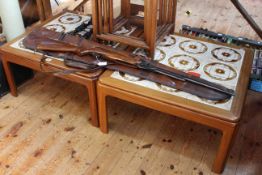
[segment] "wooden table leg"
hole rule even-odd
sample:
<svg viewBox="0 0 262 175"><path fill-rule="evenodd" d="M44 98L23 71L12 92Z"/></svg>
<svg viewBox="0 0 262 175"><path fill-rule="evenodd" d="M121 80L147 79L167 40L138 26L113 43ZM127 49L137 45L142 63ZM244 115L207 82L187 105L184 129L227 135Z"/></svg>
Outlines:
<svg viewBox="0 0 262 175"><path fill-rule="evenodd" d="M107 96L104 92L103 87L102 89L100 84L99 86L99 82L97 87L98 91L98 102L99 114L99 118L100 128L103 133L108 133L108 116L107 111L106 96Z"/></svg>
<svg viewBox="0 0 262 175"><path fill-rule="evenodd" d="M215 161L213 165L213 172L217 173L219 174L223 172L226 160L231 147L232 142L237 129L236 130L237 126L236 124L233 126L229 126L225 128L222 132L223 132L219 148L216 156Z"/></svg>
<svg viewBox="0 0 262 175"><path fill-rule="evenodd" d="M87 84L89 99L89 104L91 117L91 121L92 125L97 127L99 126L98 115L97 102L96 85L96 81L91 81L93 82L88 82Z"/></svg>
<svg viewBox="0 0 262 175"><path fill-rule="evenodd" d="M8 62L4 59L2 59L4 70L6 75L10 90L11 94L16 97L18 96L17 89L14 79L13 73L10 66L10 63Z"/></svg>

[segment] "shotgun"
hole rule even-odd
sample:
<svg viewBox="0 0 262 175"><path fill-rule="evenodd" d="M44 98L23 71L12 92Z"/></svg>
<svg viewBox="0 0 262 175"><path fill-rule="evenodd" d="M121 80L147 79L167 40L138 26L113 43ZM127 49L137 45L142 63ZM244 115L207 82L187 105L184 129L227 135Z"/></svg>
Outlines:
<svg viewBox="0 0 262 175"><path fill-rule="evenodd" d="M225 87L175 69L157 62L149 58L130 54L129 52L117 50L105 45L103 45L93 41L86 40L76 36L68 35L55 32L44 29L40 29L31 33L25 38L23 42L26 47L32 49L40 50L41 51L62 54L65 61L72 60L84 64L94 65L113 70L117 70L121 68L121 71L153 81L184 91L189 92L202 98L205 98L211 100L224 100L230 98L235 92L231 89Z"/></svg>

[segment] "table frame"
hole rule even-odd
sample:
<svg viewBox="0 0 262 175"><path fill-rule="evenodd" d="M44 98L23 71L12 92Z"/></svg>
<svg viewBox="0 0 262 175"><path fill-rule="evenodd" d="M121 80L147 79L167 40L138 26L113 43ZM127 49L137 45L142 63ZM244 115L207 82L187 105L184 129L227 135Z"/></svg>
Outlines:
<svg viewBox="0 0 262 175"><path fill-rule="evenodd" d="M222 173L235 135L237 132L238 125L240 120L245 100L249 78L250 71L252 63L253 53L250 49L246 49L245 57L243 63L236 91L236 95L233 101L231 110L228 111L203 104L185 99L165 93L140 86L116 79L111 77L112 71L106 71L99 79L97 87L98 97L99 116L100 128L103 133L108 133L108 117L106 100L108 96L114 97L136 104L160 111L180 118L211 127L219 130L222 132L222 136L215 160L213 164L212 171L216 173ZM198 40L206 41L207 40L199 39ZM195 39L197 38L191 37L189 37ZM222 43L215 43L218 44Z"/></svg>
<svg viewBox="0 0 262 175"><path fill-rule="evenodd" d="M46 21L35 26L30 29L24 34L0 47L0 54L3 64L4 70L6 74L8 83L10 88L10 92L14 97L18 97L17 87L15 83L13 74L10 68L10 63L16 64L41 72L61 72L65 70L71 70L64 65L63 61L52 59L52 61L41 64L42 55L28 52L11 47L11 45L27 35L31 31L36 28L40 27L46 24L61 15L66 12L63 12L51 18ZM102 72L102 70L92 73L83 73L61 74L51 74L57 77L77 83L82 85L86 87L88 91L89 100L89 104L91 116L91 121L92 125L97 127L99 126L98 117L97 97L96 90L96 86L97 80L99 76Z"/></svg>

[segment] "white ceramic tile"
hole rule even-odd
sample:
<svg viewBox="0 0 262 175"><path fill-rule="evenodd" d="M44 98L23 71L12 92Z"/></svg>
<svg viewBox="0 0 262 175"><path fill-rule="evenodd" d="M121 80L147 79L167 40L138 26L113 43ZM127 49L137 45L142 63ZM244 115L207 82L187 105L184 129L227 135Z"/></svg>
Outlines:
<svg viewBox="0 0 262 175"><path fill-rule="evenodd" d="M233 49L229 47L226 47L201 41L200 44L198 41L179 36L173 35L167 37L164 43L160 43L157 49L154 60L160 60L159 62L166 65L171 66L169 63L174 58L184 60L187 65L181 66L181 69L185 70L198 67L198 68L190 71L198 73L204 79L224 86L231 89L236 89L239 78L239 74L241 71L241 69L245 52L243 49ZM225 102L213 102L201 99L191 94L180 91L177 92L176 90L168 87L162 86L162 87L153 82L145 80L139 81L131 81L122 75L115 71L111 76L114 78L125 81L141 86L166 93L184 98L201 103L219 108L226 110L230 110L232 105L233 97L229 100ZM212 55L212 50L217 48L227 48L224 50L230 49L229 53L232 55L228 56L233 59L236 57L233 53L239 53L240 57L239 61L231 62L226 62L221 59L220 60L216 58ZM212 78L205 73L204 68L212 74L212 72L217 79ZM180 44L186 47L189 52L186 51L180 47ZM167 41L168 42L172 43L175 37L176 43L168 45ZM192 41L193 45L190 49L190 42L188 45L187 41ZM179 66L179 62L173 62L175 66ZM158 58L164 55L164 59L160 59ZM186 54L187 58L183 59L183 58ZM197 67L195 63L200 63ZM218 79L220 79L227 79L224 81ZM197 49L193 46L197 46ZM235 52L231 52L232 49ZM159 54L161 50L162 54ZM227 52L223 53L227 56L226 53ZM179 55L183 55L180 58ZM210 64L210 66L206 66Z"/></svg>

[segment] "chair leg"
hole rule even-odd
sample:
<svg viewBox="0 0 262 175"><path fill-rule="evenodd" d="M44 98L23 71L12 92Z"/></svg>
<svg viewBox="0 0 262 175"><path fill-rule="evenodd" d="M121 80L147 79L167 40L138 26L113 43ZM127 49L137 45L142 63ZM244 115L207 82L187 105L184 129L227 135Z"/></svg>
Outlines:
<svg viewBox="0 0 262 175"><path fill-rule="evenodd" d="M106 102L106 96L103 91L101 87L101 85L99 85L99 82L97 87L98 89L98 102L99 114L99 118L100 128L103 133L108 133L108 118Z"/></svg>
<svg viewBox="0 0 262 175"><path fill-rule="evenodd" d="M88 93L89 97L89 104L91 116L91 122L93 126L97 127L99 126L98 117L97 101L96 88L96 81L92 81L91 84L89 81L87 84Z"/></svg>
<svg viewBox="0 0 262 175"><path fill-rule="evenodd" d="M10 63L9 63L4 59L2 60L4 69L6 75L10 90L11 94L16 97L18 96L16 84L15 83L13 74L10 67Z"/></svg>
<svg viewBox="0 0 262 175"><path fill-rule="evenodd" d="M215 161L213 165L213 172L218 173L218 174L223 172L226 160L227 160L228 153L229 153L234 136L236 132L237 125L232 126L228 127L222 131L223 133L220 144L216 157Z"/></svg>

